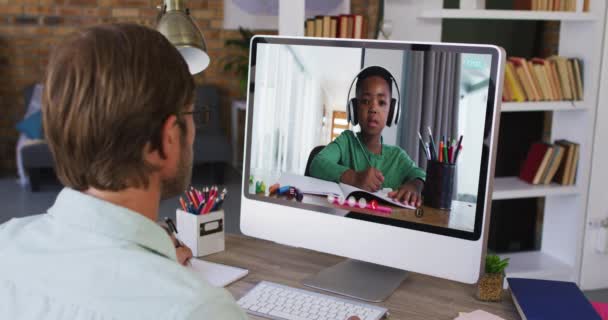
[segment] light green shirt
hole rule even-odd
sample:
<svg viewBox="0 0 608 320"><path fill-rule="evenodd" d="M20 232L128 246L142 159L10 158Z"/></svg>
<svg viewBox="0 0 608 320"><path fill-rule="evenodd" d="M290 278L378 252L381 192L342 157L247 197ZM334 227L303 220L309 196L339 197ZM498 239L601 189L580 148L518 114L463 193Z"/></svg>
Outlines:
<svg viewBox="0 0 608 320"><path fill-rule="evenodd" d="M397 146L386 145L382 143L381 154L375 154L371 152L363 145L353 132L349 130L345 130L332 142L325 147L313 160L310 167L310 175L314 177L330 181L340 182L340 178L345 171L352 169L358 172L366 169L372 166L381 171L384 177L383 188L391 188L394 190L398 189L402 184L414 179L420 179L425 182L426 175L425 171L418 167L405 151Z"/></svg>
<svg viewBox="0 0 608 320"><path fill-rule="evenodd" d="M58 196L55 203L46 214L11 220L0 226L0 319L246 319L246 316L226 290L212 287L177 262L174 247L167 233L154 222L137 213L76 191L65 188Z"/></svg>

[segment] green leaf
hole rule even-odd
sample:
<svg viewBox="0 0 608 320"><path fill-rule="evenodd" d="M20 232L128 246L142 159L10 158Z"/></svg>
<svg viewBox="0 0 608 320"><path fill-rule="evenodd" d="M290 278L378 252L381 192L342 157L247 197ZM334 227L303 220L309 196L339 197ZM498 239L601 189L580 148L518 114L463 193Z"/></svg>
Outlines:
<svg viewBox="0 0 608 320"><path fill-rule="evenodd" d="M509 264L509 258L502 259L498 256L493 254L488 254L486 257L486 265L485 267L486 273L503 273L506 268Z"/></svg>

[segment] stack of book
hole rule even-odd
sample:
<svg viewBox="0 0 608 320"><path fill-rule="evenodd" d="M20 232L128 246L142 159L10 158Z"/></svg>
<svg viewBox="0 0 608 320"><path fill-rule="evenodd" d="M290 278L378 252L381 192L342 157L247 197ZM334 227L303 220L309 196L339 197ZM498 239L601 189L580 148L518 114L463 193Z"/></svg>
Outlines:
<svg viewBox="0 0 608 320"><path fill-rule="evenodd" d="M307 19L305 23L305 36L312 37L341 38L348 38L363 39L367 38L367 24L364 16L360 15L341 15L337 16L317 16L314 18Z"/></svg>
<svg viewBox="0 0 608 320"><path fill-rule="evenodd" d="M577 0L514 0L514 9L519 10L548 11L576 11ZM583 11L589 11L589 4L590 0L584 0L583 7Z"/></svg>
<svg viewBox="0 0 608 320"><path fill-rule="evenodd" d="M559 56L553 56L546 59L536 58L529 60L519 57L509 57L505 69L505 75L502 98L504 102L545 101L576 100L582 100L584 95L583 88L583 78L582 61L577 58L567 58Z"/></svg>
<svg viewBox="0 0 608 320"><path fill-rule="evenodd" d="M553 144L539 142L532 145L528 153L526 160L521 168L519 178L531 184L550 184L552 181L562 185L574 185L576 177L577 167L579 156L580 145L566 140L558 140Z"/></svg>

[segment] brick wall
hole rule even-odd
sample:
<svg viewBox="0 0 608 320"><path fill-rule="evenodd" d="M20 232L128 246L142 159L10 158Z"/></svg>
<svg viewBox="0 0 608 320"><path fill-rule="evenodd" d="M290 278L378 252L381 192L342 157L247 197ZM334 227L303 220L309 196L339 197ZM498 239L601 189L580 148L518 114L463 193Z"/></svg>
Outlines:
<svg viewBox="0 0 608 320"><path fill-rule="evenodd" d="M26 86L42 80L49 53L53 46L66 35L82 27L101 23L120 22L132 22L154 27L157 13L156 7L162 0L0 0L0 174L15 175L15 149L18 133L14 128L15 123L21 119L25 110L22 92ZM212 63L204 72L196 76L196 82L200 84L215 84L221 88L222 104L221 118L224 127L229 135L229 105L231 100L239 96L238 80L234 75L225 73L220 62L222 57L235 52L233 48L225 48L225 40L239 37L237 30L222 30L223 16L223 0L189 0L187 4L198 26L204 33ZM368 15L377 13L377 0L351 0L352 12ZM256 33L273 34L277 31L257 31Z"/></svg>

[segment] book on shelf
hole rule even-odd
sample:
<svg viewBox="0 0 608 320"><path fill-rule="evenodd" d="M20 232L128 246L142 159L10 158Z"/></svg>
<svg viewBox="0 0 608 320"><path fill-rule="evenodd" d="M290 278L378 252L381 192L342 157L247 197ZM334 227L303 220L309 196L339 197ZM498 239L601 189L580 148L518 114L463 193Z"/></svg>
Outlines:
<svg viewBox="0 0 608 320"><path fill-rule="evenodd" d="M514 0L514 9L517 10L545 11L558 11L575 12L576 10L577 0ZM583 5L583 12L589 12L590 0L584 0Z"/></svg>
<svg viewBox="0 0 608 320"><path fill-rule="evenodd" d="M316 16L315 19L315 28L313 33L314 35L314 37L322 37L323 35L323 17L321 16Z"/></svg>
<svg viewBox="0 0 608 320"><path fill-rule="evenodd" d="M364 20L362 15L354 15L353 30L353 38L357 39L361 39L366 38L365 35L364 24Z"/></svg>
<svg viewBox="0 0 608 320"><path fill-rule="evenodd" d="M322 37L331 38L335 37L335 34L331 34L331 28L330 30L331 24L331 16L323 16L322 19Z"/></svg>
<svg viewBox="0 0 608 320"><path fill-rule="evenodd" d="M330 20L330 30L329 34L337 38L338 36L337 28L337 24L338 20L337 17L331 17Z"/></svg>
<svg viewBox="0 0 608 320"><path fill-rule="evenodd" d="M333 16L316 16L313 18L307 19L305 23L305 36L333 38L350 38L363 39L367 38L367 23L365 17L362 15L357 15L343 14L345 15Z"/></svg>
<svg viewBox="0 0 608 320"><path fill-rule="evenodd" d="M315 35L315 19L307 19L305 23L305 36L308 37L314 37Z"/></svg>
<svg viewBox="0 0 608 320"><path fill-rule="evenodd" d="M341 15L338 17L337 30L338 38L352 38L352 34L348 32L353 28L351 27L353 26L349 27L349 23L352 25L352 19L349 20L349 16L347 15Z"/></svg>
<svg viewBox="0 0 608 320"><path fill-rule="evenodd" d="M582 60L575 58L569 58L558 56L552 56L546 59L538 58L534 58L527 60L521 57L509 57L505 68L504 83L502 97L504 102L545 101L582 100L584 95L583 74Z"/></svg>
<svg viewBox="0 0 608 320"><path fill-rule="evenodd" d="M505 70L505 74L504 89L508 91L506 97L503 93L503 101L523 102L527 100L526 94L520 82L517 78L517 76L514 65L511 63L507 63Z"/></svg>
<svg viewBox="0 0 608 320"><path fill-rule="evenodd" d="M559 168L556 173L554 181L560 184L565 185L574 185L577 171L580 145L576 143L571 142L567 140L557 140L556 143L565 148L565 152L564 161L561 163Z"/></svg>
<svg viewBox="0 0 608 320"><path fill-rule="evenodd" d="M544 143L539 142L532 145L529 151L526 159L520 171L519 178L529 183L533 183L539 179L539 172L541 172L541 167L546 166L546 163L552 152L552 148L550 144Z"/></svg>
<svg viewBox="0 0 608 320"><path fill-rule="evenodd" d="M541 142L532 144L525 160L520 170L519 178L531 184L550 184L552 181L562 185L575 185L576 170L578 163L580 145L566 140L558 140L553 144Z"/></svg>

